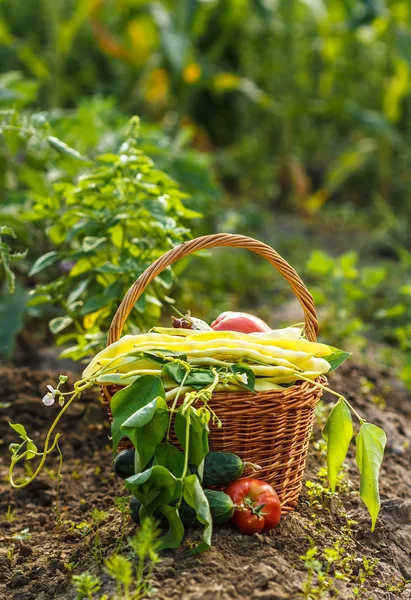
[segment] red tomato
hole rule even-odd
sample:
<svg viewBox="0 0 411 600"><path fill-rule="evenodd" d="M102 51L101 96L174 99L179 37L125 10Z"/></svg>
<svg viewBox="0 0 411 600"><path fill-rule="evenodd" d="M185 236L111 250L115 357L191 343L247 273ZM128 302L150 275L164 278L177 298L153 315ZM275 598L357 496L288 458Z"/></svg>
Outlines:
<svg viewBox="0 0 411 600"><path fill-rule="evenodd" d="M274 528L279 523L281 516L281 508L278 496L274 489L268 484L260 480L249 478L245 478L234 481L223 491L230 496L236 506L236 509L230 522L243 533L248 535L268 531Z"/></svg>
<svg viewBox="0 0 411 600"><path fill-rule="evenodd" d="M245 333L266 332L272 330L266 323L256 316L250 314L238 312L227 311L223 313L211 324L211 328L216 331L232 331Z"/></svg>

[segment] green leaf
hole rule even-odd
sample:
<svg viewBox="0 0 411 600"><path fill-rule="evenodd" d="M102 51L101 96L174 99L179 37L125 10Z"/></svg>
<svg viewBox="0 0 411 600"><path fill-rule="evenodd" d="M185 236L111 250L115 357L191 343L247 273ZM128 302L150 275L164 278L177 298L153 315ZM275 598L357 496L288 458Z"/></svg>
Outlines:
<svg viewBox="0 0 411 600"><path fill-rule="evenodd" d="M360 497L368 508L372 521L371 532L375 527L376 521L380 508L379 483L379 471L383 458L386 441L386 434L381 428L369 423L363 423L356 438L356 461L361 475L360 486Z"/></svg>
<svg viewBox="0 0 411 600"><path fill-rule="evenodd" d="M154 465L158 464L167 468L174 476L178 478L182 476L184 469L184 454L174 445L168 442L165 442L158 445L155 451L154 458Z"/></svg>
<svg viewBox="0 0 411 600"><path fill-rule="evenodd" d="M344 461L353 435L353 429L351 413L344 401L340 398L331 411L322 432L323 437L327 444L327 459L328 477L331 489L335 492L337 477Z"/></svg>
<svg viewBox="0 0 411 600"><path fill-rule="evenodd" d="M107 237L96 237L88 236L83 239L82 246L83 251L88 252L94 251L96 249L107 241Z"/></svg>
<svg viewBox="0 0 411 600"><path fill-rule="evenodd" d="M164 515L169 524L169 531L163 536L158 539L159 545L158 551L179 547L184 537L184 527L176 507L166 505L162 505L157 508L157 511Z"/></svg>
<svg viewBox="0 0 411 600"><path fill-rule="evenodd" d="M331 367L330 371L337 369L341 364L351 356L351 353L342 351L336 348L330 346L330 350L332 350L332 353L324 358L330 365Z"/></svg>
<svg viewBox="0 0 411 600"><path fill-rule="evenodd" d="M196 475L190 475L185 477L183 483L183 497L187 504L193 508L196 512L197 520L204 525L203 540L195 549L190 552L190 555L197 554L206 550L211 546L212 520L208 501L201 486L199 479Z"/></svg>
<svg viewBox="0 0 411 600"><path fill-rule="evenodd" d="M152 516L157 508L164 504L170 504L181 498L182 483L166 468L160 465L156 465L140 473L132 476L126 480L126 487L143 505L148 515Z"/></svg>
<svg viewBox="0 0 411 600"><path fill-rule="evenodd" d="M70 293L67 298L67 301L66 301L68 305L77 300L83 293L87 288L90 282L90 278L84 278L86 279L80 281L77 285L73 287Z"/></svg>
<svg viewBox="0 0 411 600"><path fill-rule="evenodd" d="M17 237L15 231L9 226L0 226L0 236L3 235L8 235L14 238L16 238Z"/></svg>
<svg viewBox="0 0 411 600"><path fill-rule="evenodd" d="M245 375L246 382L241 379L237 377L236 378L237 383L242 387L249 390L249 391L254 392L255 380L255 375L251 368L241 363L237 363L231 366L231 370L234 375Z"/></svg>
<svg viewBox="0 0 411 600"><path fill-rule="evenodd" d="M135 456L135 472L138 473L145 468L153 456L156 447L162 440L167 430L169 419L169 410L165 399L159 396L133 413L121 426L122 432L132 441L136 451Z"/></svg>
<svg viewBox="0 0 411 600"><path fill-rule="evenodd" d="M166 362L162 370L162 376L169 377L181 385L185 377L185 385L192 387L194 389L201 389L210 385L214 380L214 376L210 370L211 369L192 369L186 378L186 369L179 363L171 362Z"/></svg>
<svg viewBox="0 0 411 600"><path fill-rule="evenodd" d="M32 442L28 442L26 446L26 450L28 451L26 458L26 460L31 460L35 457L38 450L37 449L36 445Z"/></svg>
<svg viewBox="0 0 411 600"><path fill-rule="evenodd" d="M189 434L188 455L189 461L201 468L205 457L209 450L208 441L208 437L209 429L205 418L200 418L196 410L191 407L183 413L181 407L176 414L174 429L179 442L184 450L187 450L187 436L186 432L187 426L187 420L189 420ZM202 474L200 469L198 471Z"/></svg>
<svg viewBox="0 0 411 600"><path fill-rule="evenodd" d="M151 401L160 396L165 399L165 392L160 378L152 375L145 375L136 380L133 384L117 392L113 397L111 401L111 408L113 416L113 420L111 428L113 451L114 455L116 454L119 442L125 436L121 429L121 425L134 413L151 402Z"/></svg>
<svg viewBox="0 0 411 600"><path fill-rule="evenodd" d="M56 334L60 332L69 326L73 323L73 319L70 316L66 315L65 316L59 317L52 319L49 323L49 327L50 331L54 334Z"/></svg>
<svg viewBox="0 0 411 600"><path fill-rule="evenodd" d="M57 251L53 251L45 254L37 259L29 272L29 276L32 276L38 273L47 267L55 263L61 257Z"/></svg>
<svg viewBox="0 0 411 600"><path fill-rule="evenodd" d="M26 431L24 426L20 424L13 424L9 422L10 427L19 434L20 437L24 440L25 440L29 439Z"/></svg>
<svg viewBox="0 0 411 600"><path fill-rule="evenodd" d="M60 154L79 161L84 162L90 163L91 161L80 153L69 146L57 138L53 136L48 136L47 140L50 146Z"/></svg>

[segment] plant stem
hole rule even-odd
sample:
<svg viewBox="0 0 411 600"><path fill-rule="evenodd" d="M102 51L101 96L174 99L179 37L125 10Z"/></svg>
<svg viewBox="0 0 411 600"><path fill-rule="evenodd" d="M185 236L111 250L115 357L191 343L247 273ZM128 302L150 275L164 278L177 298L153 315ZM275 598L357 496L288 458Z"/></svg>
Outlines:
<svg viewBox="0 0 411 600"><path fill-rule="evenodd" d="M12 476L14 465L22 459L27 453L27 451L20 456L16 461L12 461L9 471L9 480L12 487L17 488L25 487L35 479L42 469L46 460L48 453L57 445L59 434L57 434L50 449L49 446L51 436L60 419L75 399L80 396L83 390L94 384L91 380L82 385L74 386L75 390L72 396L65 405L55 419L48 432L43 447L42 458L37 468L31 476L22 483L20 484L15 483Z"/></svg>
<svg viewBox="0 0 411 600"><path fill-rule="evenodd" d="M177 394L170 409L170 417L167 432L167 440L170 440L170 431L171 427L172 417L175 411L177 403L181 393L181 391L190 372L190 369L187 369L182 381L177 392Z"/></svg>
<svg viewBox="0 0 411 600"><path fill-rule="evenodd" d="M334 395L346 403L346 404L352 412L358 419L362 424L366 422L352 406L344 396L322 384L318 383L318 382L298 374L298 378L308 382Z"/></svg>

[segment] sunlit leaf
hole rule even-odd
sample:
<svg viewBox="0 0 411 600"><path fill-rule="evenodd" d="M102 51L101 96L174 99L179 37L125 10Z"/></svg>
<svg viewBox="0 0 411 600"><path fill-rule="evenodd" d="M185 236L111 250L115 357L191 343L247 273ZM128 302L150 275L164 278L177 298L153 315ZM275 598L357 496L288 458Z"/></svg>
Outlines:
<svg viewBox="0 0 411 600"><path fill-rule="evenodd" d="M371 530L374 530L380 507L379 484L379 470L383 459L386 442L386 434L382 429L370 423L363 423L356 438L356 461L361 474L360 489L360 495L368 509L370 514L372 523Z"/></svg>
<svg viewBox="0 0 411 600"><path fill-rule="evenodd" d="M351 413L345 402L341 398L333 408L330 413L322 433L324 439L327 443L327 459L328 477L331 489L335 492L337 478L347 454L348 449L353 435L353 429Z"/></svg>

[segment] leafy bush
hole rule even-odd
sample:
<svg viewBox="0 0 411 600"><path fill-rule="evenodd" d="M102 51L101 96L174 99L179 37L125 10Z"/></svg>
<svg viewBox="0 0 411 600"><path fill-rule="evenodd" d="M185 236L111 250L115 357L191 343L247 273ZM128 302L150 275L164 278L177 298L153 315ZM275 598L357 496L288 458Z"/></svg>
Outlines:
<svg viewBox="0 0 411 600"><path fill-rule="evenodd" d="M154 164L138 147L139 120L133 119L126 139L116 154L105 154L97 158L98 166L83 173L76 184L66 183L55 184L53 197L38 196L30 211L23 215L28 221L45 225L53 250L40 257L33 266L29 275L33 277L47 268L47 282L36 287L29 302L30 306L53 302L63 312L49 323L51 331L58 335L57 344L75 344L63 352L63 356L78 359L96 351L104 342L109 323L120 301L129 287L158 256L188 237L189 230L181 224L188 219L199 218L199 214L185 207L182 201L186 196L180 192L176 183L162 172L154 168ZM149 292L144 293L136 305L126 330L135 332L155 324L160 318L162 302L171 300L166 294L173 284L173 275L170 268L155 280Z"/></svg>
<svg viewBox="0 0 411 600"><path fill-rule="evenodd" d="M133 120L124 142L120 141L125 119L111 112L113 130L107 129L101 119L108 108L107 103L96 100L83 105L73 113L35 113L25 110L23 106L33 98L15 90L31 89L19 75L3 79L4 90L20 97L21 108L5 108L0 123L0 151L2 174L0 192L6 201L0 212L5 227L14 229L17 235L16 248L30 247L27 257L16 254L21 259L17 269L17 298L3 297L0 312L5 322L0 339L0 352L10 356L13 349L13 340L23 324L23 317L52 318L51 330L59 336L59 343L73 344L66 355L77 359L103 343L109 321L125 291L142 271L161 253L188 237L187 221L201 216L199 212L186 208L182 201L189 196L180 192L175 181L156 168L141 148L148 148L173 176L183 179L186 189L198 191L195 204L200 207L207 201L210 205L220 192L210 171L208 157L185 147L191 135L182 131L173 138L162 132L157 126L145 124L141 129L145 141L138 140L140 127L138 119ZM143 296L134 312L135 327L147 326L159 319L162 302L172 284L173 277L170 270L154 284L150 294ZM70 143L76 138L82 153L61 141L62 132ZM28 303L26 288L31 289L38 283ZM117 141L120 146L118 153L111 152Z"/></svg>

